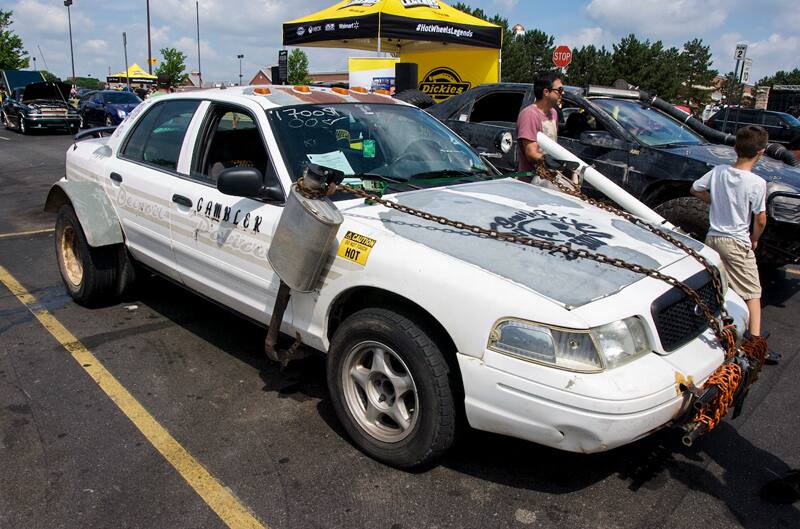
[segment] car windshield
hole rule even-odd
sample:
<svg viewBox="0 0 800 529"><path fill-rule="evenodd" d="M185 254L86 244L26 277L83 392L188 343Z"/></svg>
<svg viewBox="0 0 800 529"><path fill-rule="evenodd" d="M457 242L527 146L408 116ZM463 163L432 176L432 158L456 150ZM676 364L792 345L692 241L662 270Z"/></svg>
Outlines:
<svg viewBox="0 0 800 529"><path fill-rule="evenodd" d="M104 99L106 103L115 104L137 104L142 101L135 95L130 93L124 92L111 92L103 95Z"/></svg>
<svg viewBox="0 0 800 529"><path fill-rule="evenodd" d="M305 167L311 163L340 170L347 176L345 183L358 184L365 181L382 180L386 182L409 182L402 190L412 187L409 181L415 181L420 186L446 185L461 179L480 179L494 176L492 171L474 151L456 135L431 116L415 107L387 104L343 103L326 105L314 104L283 107L267 111L293 181L302 176Z"/></svg>
<svg viewBox="0 0 800 529"><path fill-rule="evenodd" d="M793 126L800 127L800 120L799 120L790 114L786 113L779 113L780 116L784 118L789 125Z"/></svg>
<svg viewBox="0 0 800 529"><path fill-rule="evenodd" d="M664 114L653 108L634 101L614 99L593 99L593 103L601 108L643 144L651 146L696 145L705 143L703 139L681 124Z"/></svg>

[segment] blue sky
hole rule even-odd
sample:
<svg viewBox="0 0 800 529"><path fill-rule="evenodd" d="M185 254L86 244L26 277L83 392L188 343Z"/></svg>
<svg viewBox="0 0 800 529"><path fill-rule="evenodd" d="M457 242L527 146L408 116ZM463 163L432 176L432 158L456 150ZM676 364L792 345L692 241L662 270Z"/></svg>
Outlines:
<svg viewBox="0 0 800 529"><path fill-rule="evenodd" d="M716 69L729 72L733 67L733 48L738 41L749 43L755 80L778 69L789 70L800 66L800 0L557 0L471 0L466 3L483 8L488 14L499 13L514 23L521 23L528 29L538 28L556 36L557 43L575 46L590 44L609 46L631 32L642 38L664 41L668 45L678 45L697 36L712 46ZM238 80L238 53L244 54L244 77L247 81L259 68L276 62L281 38L281 23L332 5L334 0L200 0L201 52L204 80ZM122 30L127 32L129 62L138 62L146 68L146 31L145 0L126 0L119 2L104 0L74 0L72 13L76 74L100 77L123 68ZM66 10L62 0L0 0L0 8L14 10L14 30L22 36L26 47L43 68L42 54L51 71L63 76L71 75ZM189 70L197 70L195 30L195 1L191 0L152 0L151 5L151 23L154 54L163 46L175 47L187 53ZM350 51L309 49L312 71L345 70L347 56L358 54Z"/></svg>

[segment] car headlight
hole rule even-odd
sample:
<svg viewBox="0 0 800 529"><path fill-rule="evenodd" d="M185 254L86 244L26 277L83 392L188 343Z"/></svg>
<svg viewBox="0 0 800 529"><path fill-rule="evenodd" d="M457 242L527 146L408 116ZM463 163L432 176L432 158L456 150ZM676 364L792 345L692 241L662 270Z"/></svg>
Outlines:
<svg viewBox="0 0 800 529"><path fill-rule="evenodd" d="M510 131L506 131L499 134L496 139L496 147L504 154L510 152L513 146L513 136Z"/></svg>
<svg viewBox="0 0 800 529"><path fill-rule="evenodd" d="M796 223L800 223L800 196L792 196L780 195L771 199L769 203L770 215L774 220L781 222Z"/></svg>
<svg viewBox="0 0 800 529"><path fill-rule="evenodd" d="M116 112L117 115L120 119L124 119L126 115L126 112L120 109L119 108Z"/></svg>
<svg viewBox="0 0 800 529"><path fill-rule="evenodd" d="M571 330L551 327L521 320L507 319L499 321L491 332L488 346L492 350L529 361L540 363L567 370L582 372L598 372L604 369L616 367L650 352L652 349L643 322L637 317L632 317L588 330Z"/></svg>

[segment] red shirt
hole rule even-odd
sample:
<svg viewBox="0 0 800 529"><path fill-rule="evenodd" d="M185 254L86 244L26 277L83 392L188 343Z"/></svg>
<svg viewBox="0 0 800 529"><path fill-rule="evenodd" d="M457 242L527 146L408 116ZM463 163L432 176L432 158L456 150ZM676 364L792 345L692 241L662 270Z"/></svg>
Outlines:
<svg viewBox="0 0 800 529"><path fill-rule="evenodd" d="M541 131L546 133L551 132L555 135L554 140L557 139L557 125L558 117L556 109L551 109L551 114L549 119L534 103L521 110L517 122L517 132L518 148L517 146L518 170L521 172L529 172L535 169L523 152L521 140L537 142L537 133Z"/></svg>

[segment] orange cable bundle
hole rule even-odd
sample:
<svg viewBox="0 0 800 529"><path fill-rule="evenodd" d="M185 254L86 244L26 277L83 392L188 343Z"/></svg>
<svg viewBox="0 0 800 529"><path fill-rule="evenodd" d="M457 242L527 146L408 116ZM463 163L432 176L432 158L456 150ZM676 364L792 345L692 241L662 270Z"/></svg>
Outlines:
<svg viewBox="0 0 800 529"><path fill-rule="evenodd" d="M717 426L722 419L727 413L733 402L735 394L742 380L742 371L739 365L732 363L726 363L719 368L708 380L708 384L716 385L720 392L717 398L699 412L696 418L696 422L705 423L709 431Z"/></svg>

